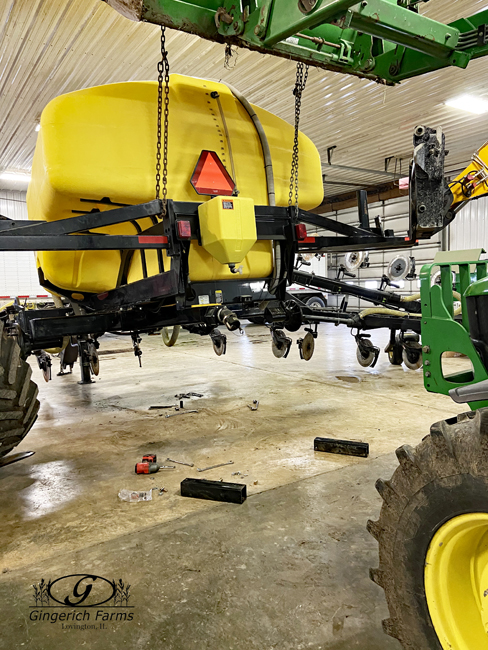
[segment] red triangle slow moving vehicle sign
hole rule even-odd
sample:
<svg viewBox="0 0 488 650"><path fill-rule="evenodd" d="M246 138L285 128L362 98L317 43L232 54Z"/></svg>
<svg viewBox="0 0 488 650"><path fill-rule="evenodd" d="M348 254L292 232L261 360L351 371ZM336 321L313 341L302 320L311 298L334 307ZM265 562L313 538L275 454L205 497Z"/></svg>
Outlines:
<svg viewBox="0 0 488 650"><path fill-rule="evenodd" d="M235 183L225 168L217 153L212 151L203 150L200 155L199 159L190 181L196 192L201 195L216 195L231 196L235 188Z"/></svg>

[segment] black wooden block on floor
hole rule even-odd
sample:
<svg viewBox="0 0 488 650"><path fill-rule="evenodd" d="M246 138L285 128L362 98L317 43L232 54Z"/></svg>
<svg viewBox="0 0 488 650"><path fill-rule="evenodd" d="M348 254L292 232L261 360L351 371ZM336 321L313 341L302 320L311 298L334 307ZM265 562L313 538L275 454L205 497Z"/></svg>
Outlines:
<svg viewBox="0 0 488 650"><path fill-rule="evenodd" d="M316 437L314 441L314 450L317 451L337 454L364 457L368 457L369 453L369 444L362 442Z"/></svg>
<svg viewBox="0 0 488 650"><path fill-rule="evenodd" d="M245 484L241 484L203 479L187 478L181 482L181 496L211 500L241 504L247 499L247 490Z"/></svg>

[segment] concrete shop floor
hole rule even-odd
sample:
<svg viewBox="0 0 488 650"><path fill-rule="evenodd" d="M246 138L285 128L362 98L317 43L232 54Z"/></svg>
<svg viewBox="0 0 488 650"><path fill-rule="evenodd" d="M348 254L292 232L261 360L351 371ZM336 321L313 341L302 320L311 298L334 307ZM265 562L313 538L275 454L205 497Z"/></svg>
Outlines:
<svg viewBox="0 0 488 650"><path fill-rule="evenodd" d="M40 387L40 418L18 450L35 450L35 456L0 470L1 571L0 576L0 648L78 649L124 648L279 650L323 649L400 650L398 642L383 635L380 621L388 615L382 591L368 579L368 568L377 565L377 544L364 529L368 518L377 518L381 502L373 486L378 477L389 478L397 464L393 450L403 443L415 445L427 434L431 423L458 413L459 408L446 397L425 392L421 372L392 366L383 352L375 369L361 369L356 360L356 346L348 328L320 325L314 358L301 362L295 343L287 359L276 359L271 352L270 334L265 327L247 324L241 337L229 332L226 356L216 357L209 338L182 333L176 346L168 350L158 336L143 336L143 368L139 368L128 337L103 337L100 375L92 385L79 386L78 364L71 375L56 378L57 360L53 364L53 380L47 385L36 367L33 374ZM41 581L84 572L129 583L134 621L107 622L104 629L72 629L60 622L32 621L33 586ZM241 506L180 497L179 484L184 477L245 481L249 499ZM369 441L370 458L360 459L313 452L313 440L316 435ZM147 452L196 464L148 476L134 475L134 465ZM185 401L185 408L197 408L199 413L165 418L166 411L148 411L150 405L173 404L176 392L201 392L205 397ZM146 490L156 485L169 491L147 503L122 503L117 494L123 488ZM231 460L235 464L202 473L195 469ZM376 332L372 341L385 347L387 332ZM258 412L247 408L255 398L260 402ZM249 475L243 479L230 475L237 471Z"/></svg>

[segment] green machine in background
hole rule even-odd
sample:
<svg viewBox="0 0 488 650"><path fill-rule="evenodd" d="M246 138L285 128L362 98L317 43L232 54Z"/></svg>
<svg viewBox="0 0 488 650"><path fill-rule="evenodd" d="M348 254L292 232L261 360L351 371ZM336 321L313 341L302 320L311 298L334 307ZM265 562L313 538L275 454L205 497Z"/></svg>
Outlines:
<svg viewBox="0 0 488 650"><path fill-rule="evenodd" d="M470 251L440 252L432 264L424 265L420 273L422 312L422 341L424 384L427 391L450 395L457 403L468 403L472 409L488 406L488 261L479 259L483 249ZM443 366L443 355L448 352L465 355L471 361L471 369L448 375ZM461 303L458 308L453 307L456 302Z"/></svg>

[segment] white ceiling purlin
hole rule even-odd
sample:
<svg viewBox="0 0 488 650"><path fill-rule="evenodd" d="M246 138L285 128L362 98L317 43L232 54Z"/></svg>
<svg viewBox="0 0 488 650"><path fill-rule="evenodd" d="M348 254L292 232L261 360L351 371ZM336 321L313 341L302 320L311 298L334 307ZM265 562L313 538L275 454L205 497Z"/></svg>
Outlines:
<svg viewBox="0 0 488 650"><path fill-rule="evenodd" d="M130 22L99 0L5 0L0 5L0 169L30 170L36 138L35 125L44 106L57 95L86 87L119 81L156 79L159 54L159 28L154 25ZM420 123L444 128L450 153L448 161L450 167L461 166L488 137L488 115L473 115L445 106L445 100L462 93L488 97L483 73L487 61L480 59L470 63L467 70L449 68L407 81L396 87L386 87L370 81L312 68L303 100L301 128L316 144L325 163L327 148L335 144L333 163L383 171L385 157L394 156L405 159L411 155L413 128ZM235 69L224 69L224 47L185 33L171 31L167 34L171 72L228 81L237 87L253 102L292 122L294 114L293 90L296 65L292 61L240 49ZM444 23L462 16L468 16L486 7L486 2L470 0L444 2L433 0L420 11ZM370 184L376 177L325 168L326 180ZM337 194L337 188L326 184L326 195Z"/></svg>

